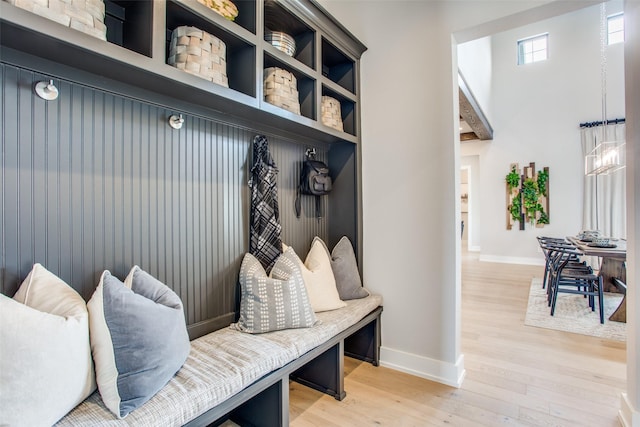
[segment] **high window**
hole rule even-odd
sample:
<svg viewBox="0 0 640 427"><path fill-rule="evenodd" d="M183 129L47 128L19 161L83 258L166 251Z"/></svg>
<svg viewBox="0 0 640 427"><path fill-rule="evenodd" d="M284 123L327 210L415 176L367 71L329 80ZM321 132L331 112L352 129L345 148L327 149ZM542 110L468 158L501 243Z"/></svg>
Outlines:
<svg viewBox="0 0 640 427"><path fill-rule="evenodd" d="M624 42L624 17L622 12L618 14L612 15L607 18L607 44L610 45Z"/></svg>
<svg viewBox="0 0 640 427"><path fill-rule="evenodd" d="M548 33L539 35L523 39L522 39L517 42L518 46L518 64L521 65L546 60L548 57Z"/></svg>

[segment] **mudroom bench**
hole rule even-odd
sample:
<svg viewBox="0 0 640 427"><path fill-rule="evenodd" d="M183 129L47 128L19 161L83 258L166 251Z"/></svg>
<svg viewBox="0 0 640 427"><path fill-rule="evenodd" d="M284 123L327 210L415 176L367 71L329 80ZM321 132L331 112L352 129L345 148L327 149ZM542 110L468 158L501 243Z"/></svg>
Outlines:
<svg viewBox="0 0 640 427"><path fill-rule="evenodd" d="M118 419L104 406L99 393L95 392L58 422L56 426L214 426L230 420L240 425L269 426L289 426L289 379L321 391L341 400L345 397L343 356L347 355L378 365L380 342L380 318L382 310L381 296L372 295L365 298L347 301L346 307L317 314L319 322L311 328L290 329L260 334L248 334L229 328L224 328L195 339L191 343L190 353L184 365L167 385L150 400L123 419Z"/></svg>

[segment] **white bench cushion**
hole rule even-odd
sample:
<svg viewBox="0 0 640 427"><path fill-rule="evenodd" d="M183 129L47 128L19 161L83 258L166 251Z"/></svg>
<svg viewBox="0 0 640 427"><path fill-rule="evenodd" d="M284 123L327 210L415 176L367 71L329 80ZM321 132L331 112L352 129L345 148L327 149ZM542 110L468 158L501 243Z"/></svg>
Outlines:
<svg viewBox="0 0 640 427"><path fill-rule="evenodd" d="M382 298L375 294L365 298L347 301L347 307L317 314L320 323L310 328L281 330L258 335L247 334L230 328L221 329L192 341L190 353L184 365L172 380L144 405L129 414L126 419L119 420L105 407L98 392L94 393L59 422L57 426L148 426L153 427L182 425L234 395L265 375L281 367L333 337L356 323L382 304Z"/></svg>

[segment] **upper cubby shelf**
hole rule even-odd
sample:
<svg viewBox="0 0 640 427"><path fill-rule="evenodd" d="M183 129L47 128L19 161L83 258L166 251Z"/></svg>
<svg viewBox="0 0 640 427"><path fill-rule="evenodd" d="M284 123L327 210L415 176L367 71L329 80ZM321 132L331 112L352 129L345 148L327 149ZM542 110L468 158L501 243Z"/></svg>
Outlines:
<svg viewBox="0 0 640 427"><path fill-rule="evenodd" d="M170 57L170 46L173 29L184 26L197 28L215 37L224 43L222 50L222 60L228 82L228 87L232 89L253 97L256 97L255 46L223 27L218 26L212 21L192 12L184 3L170 0L166 4L166 59ZM186 54L197 58L191 51Z"/></svg>
<svg viewBox="0 0 640 427"><path fill-rule="evenodd" d="M172 4L181 6L184 11L179 15L182 17L189 15L195 16L231 33L250 42L255 43L254 35L256 34L256 9L257 5L255 0L236 0L233 2L238 12L236 17L232 20L223 16L212 8L208 7L196 0L165 0L167 5L167 15L172 14L169 10ZM209 0L202 0L206 3Z"/></svg>
<svg viewBox="0 0 640 427"><path fill-rule="evenodd" d="M104 0L105 12L106 40L82 32L0 0L0 61L24 66L58 78L83 79L107 90L129 86L158 95L168 100L174 99L178 104L220 113L230 120L259 129L280 131L287 136L295 135L326 142L359 142L357 119L359 107L357 63L365 47L313 0L232 0L239 14L231 21L206 5L211 0ZM224 63L226 79L217 84L215 79L209 81L200 74L185 72L171 57L172 34L177 27L193 27L205 32L224 42L224 54L218 53ZM295 114L265 102L263 84L264 69L273 67L281 68L297 76L300 114ZM343 105L344 131L324 126L320 116L321 96L329 93ZM295 41L295 53L291 56L269 37L270 32L280 32L290 35Z"/></svg>
<svg viewBox="0 0 640 427"><path fill-rule="evenodd" d="M313 30L301 20L288 11L274 0L265 0L264 7L264 36L267 41L273 40L272 44L276 47L293 57L311 69L315 69L315 31ZM294 43L287 43L291 37ZM291 51L287 50L291 47Z"/></svg>
<svg viewBox="0 0 640 427"><path fill-rule="evenodd" d="M352 93L356 93L355 88L356 83L355 78L355 61L350 59L330 42L323 38L322 41L322 74L345 89Z"/></svg>
<svg viewBox="0 0 640 427"><path fill-rule="evenodd" d="M147 2L139 2L108 0L104 0L105 8L105 24L107 27L107 40L110 42L143 55L150 57L152 56L152 35L149 29L152 28L152 4Z"/></svg>

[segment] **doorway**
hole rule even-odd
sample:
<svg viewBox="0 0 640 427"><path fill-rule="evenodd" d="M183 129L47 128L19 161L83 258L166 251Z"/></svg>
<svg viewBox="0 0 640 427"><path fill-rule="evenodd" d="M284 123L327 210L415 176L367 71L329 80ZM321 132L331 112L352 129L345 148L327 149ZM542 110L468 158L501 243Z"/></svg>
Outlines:
<svg viewBox="0 0 640 427"><path fill-rule="evenodd" d="M460 190L461 204L460 202L461 210L461 232L462 246L468 249L469 245L469 239L468 238L470 231L471 224L470 219L470 208L471 204L470 189L470 166L462 166L460 170Z"/></svg>

